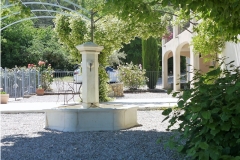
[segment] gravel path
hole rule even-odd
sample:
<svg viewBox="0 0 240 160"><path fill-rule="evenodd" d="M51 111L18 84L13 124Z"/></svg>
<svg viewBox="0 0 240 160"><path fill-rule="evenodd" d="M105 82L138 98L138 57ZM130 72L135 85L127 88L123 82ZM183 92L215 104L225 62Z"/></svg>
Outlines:
<svg viewBox="0 0 240 160"><path fill-rule="evenodd" d="M115 160L119 159L134 160L178 160L184 158L174 151L164 147L164 144L172 134L171 132L166 132L167 122L161 123L164 117L161 115L162 111L154 111L138 111L138 122L141 126L132 128L127 130L115 131L93 132L62 132L44 129L44 125L45 121L44 117L44 113L32 113L10 114L1 114L1 156L2 160L61 160ZM162 140L158 145L157 141L158 139Z"/></svg>
<svg viewBox="0 0 240 160"><path fill-rule="evenodd" d="M50 95L38 96L34 95L29 98L17 99L17 101L14 100L16 99L11 99L13 100L8 103L26 103L43 102L52 102L63 101L64 97L63 95L59 95L59 98L58 95ZM116 97L116 99L147 99L164 98L172 98L172 96L167 94L168 93L157 93L147 92L144 92L140 93L124 93L124 96L122 97ZM75 102L79 102L80 100L79 96L77 95L75 95L74 98ZM68 102L73 102L73 100L71 100ZM70 94L68 97L71 98Z"/></svg>

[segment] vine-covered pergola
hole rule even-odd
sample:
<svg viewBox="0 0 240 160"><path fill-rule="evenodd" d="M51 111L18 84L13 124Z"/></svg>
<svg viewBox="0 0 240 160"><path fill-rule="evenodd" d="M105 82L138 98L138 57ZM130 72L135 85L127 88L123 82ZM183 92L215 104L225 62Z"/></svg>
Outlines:
<svg viewBox="0 0 240 160"><path fill-rule="evenodd" d="M22 11L7 12L8 14L1 17L0 19L3 27L1 27L1 31L15 24L20 23L27 20L38 19L52 19L56 18L56 14L61 14L67 16L78 16L87 21L91 21L91 41L93 41L93 36L94 24L98 19L94 22L94 16L98 12L90 11L89 11L81 6L71 1L67 0L53 0L45 2L40 0L36 2L37 1L28 1L20 0L20 3L15 3L11 4L7 2L3 5L1 6L1 10L7 10L17 6L22 5L21 7ZM9 23L5 23L4 19L5 20L10 17L13 16L17 16L21 17L22 12L24 10L30 12L24 17L19 19L19 20ZM69 12L73 13L71 14L67 13Z"/></svg>

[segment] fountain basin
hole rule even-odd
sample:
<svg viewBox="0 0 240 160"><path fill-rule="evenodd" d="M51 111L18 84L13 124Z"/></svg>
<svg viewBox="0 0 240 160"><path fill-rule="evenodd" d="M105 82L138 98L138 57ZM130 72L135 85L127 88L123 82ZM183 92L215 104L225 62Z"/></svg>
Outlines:
<svg viewBox="0 0 240 160"><path fill-rule="evenodd" d="M95 131L111 131L125 129L133 127L138 125L137 120L137 112L138 106L128 105L124 106L120 105L102 105L98 108L90 108L84 109L80 104L75 106L58 107L51 109L45 109L45 128L50 129L67 132L72 132Z"/></svg>

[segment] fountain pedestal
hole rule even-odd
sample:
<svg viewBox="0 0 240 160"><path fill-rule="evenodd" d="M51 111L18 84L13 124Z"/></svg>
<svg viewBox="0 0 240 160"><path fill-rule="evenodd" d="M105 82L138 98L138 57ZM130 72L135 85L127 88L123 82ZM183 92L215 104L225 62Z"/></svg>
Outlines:
<svg viewBox="0 0 240 160"><path fill-rule="evenodd" d="M78 49L82 55L82 105L72 106L67 106L50 109L45 110L46 119L45 128L49 129L53 129L61 131L71 132L92 131L96 131L117 130L130 128L138 125L137 120L137 106L124 106L104 105L99 105L99 86L98 69L99 65L98 60L98 55L103 48L91 42L88 42L81 45L77 46L77 50Z"/></svg>
<svg viewBox="0 0 240 160"><path fill-rule="evenodd" d="M45 128L48 129L52 129L60 131L69 132L95 131L109 131L125 129L133 127L138 125L137 120L137 106L124 106L108 108L92 108L86 109L75 106L76 107L70 106L69 107L50 109L45 110L46 121Z"/></svg>

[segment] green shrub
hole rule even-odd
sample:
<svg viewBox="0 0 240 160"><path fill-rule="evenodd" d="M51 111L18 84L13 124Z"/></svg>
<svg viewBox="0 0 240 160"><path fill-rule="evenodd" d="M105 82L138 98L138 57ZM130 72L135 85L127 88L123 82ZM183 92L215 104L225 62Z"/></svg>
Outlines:
<svg viewBox="0 0 240 160"><path fill-rule="evenodd" d="M211 71L202 76L197 70L194 79L191 83L196 87L184 91L180 95L179 92L172 93L179 98L177 110L167 109L162 114L167 116L163 121L169 119L170 124L168 127L168 131L175 124L179 125L178 131L181 133L181 138L187 141L183 144L175 143L179 151L185 154L192 159L200 159L204 160L209 159L227 159L225 160L233 159L240 160L240 67L233 66L231 61L229 64L224 64L222 59L219 62L219 66L215 68L211 67ZM223 69L222 70L221 65L225 65L230 70Z"/></svg>
<svg viewBox="0 0 240 160"><path fill-rule="evenodd" d="M138 67L140 66L135 65L131 62L130 64L122 65L118 66L119 74L120 81L124 83L125 84L123 85L131 90L137 89L146 84L146 81L148 81L148 79L149 78L145 77L145 70L142 70Z"/></svg>
<svg viewBox="0 0 240 160"><path fill-rule="evenodd" d="M147 70L145 71L159 71L159 59L158 48L157 41L155 38L151 37L146 40L142 40L142 54L143 68ZM160 72L156 72L155 74L148 72L147 72L146 76L147 76L149 80L147 83L148 88L150 89L154 89L156 86L158 79L158 73Z"/></svg>

